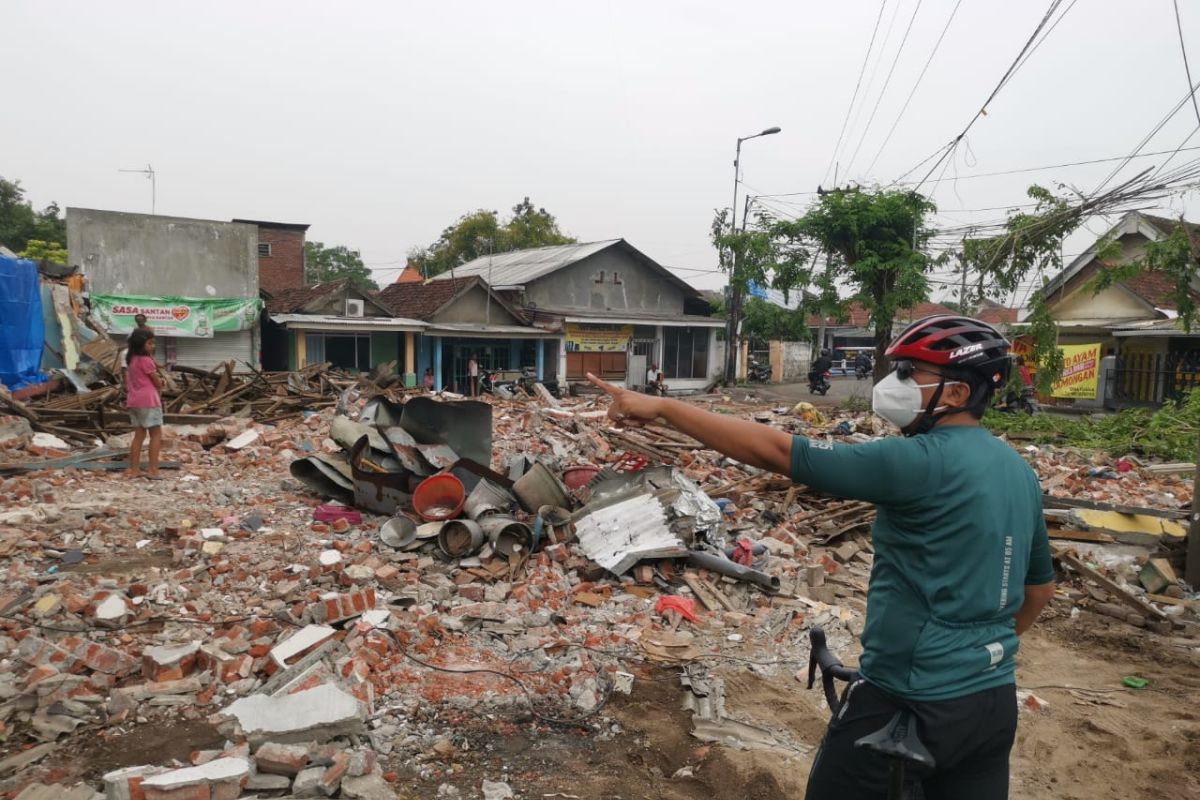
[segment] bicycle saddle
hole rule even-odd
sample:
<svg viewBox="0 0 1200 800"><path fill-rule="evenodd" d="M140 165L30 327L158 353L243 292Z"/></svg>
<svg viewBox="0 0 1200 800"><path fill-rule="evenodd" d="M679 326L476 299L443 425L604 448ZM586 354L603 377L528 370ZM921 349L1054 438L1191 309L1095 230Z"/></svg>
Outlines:
<svg viewBox="0 0 1200 800"><path fill-rule="evenodd" d="M910 712L899 710L883 728L856 741L855 748L869 751L890 759L896 759L913 765L931 769L935 767L935 760L920 740L916 728L916 723Z"/></svg>

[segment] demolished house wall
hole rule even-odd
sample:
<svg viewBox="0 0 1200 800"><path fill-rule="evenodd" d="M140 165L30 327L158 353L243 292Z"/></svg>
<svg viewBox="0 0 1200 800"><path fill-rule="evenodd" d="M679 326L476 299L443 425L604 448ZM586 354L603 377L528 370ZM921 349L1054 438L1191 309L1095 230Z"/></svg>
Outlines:
<svg viewBox="0 0 1200 800"><path fill-rule="evenodd" d="M124 298L168 298L179 303L191 299L207 302L238 299L257 303L259 288L257 251L258 229L252 224L126 213L92 209L68 208L66 214L69 260L83 270L90 294ZM203 331L190 335L166 335L160 330L159 360L199 368L210 368L226 360L259 365L258 325L250 323L236 330Z"/></svg>
<svg viewBox="0 0 1200 800"><path fill-rule="evenodd" d="M66 213L68 246L71 263L79 265L87 277L91 292L107 294L248 298L258 297L257 227L247 224L76 208L68 208Z"/></svg>

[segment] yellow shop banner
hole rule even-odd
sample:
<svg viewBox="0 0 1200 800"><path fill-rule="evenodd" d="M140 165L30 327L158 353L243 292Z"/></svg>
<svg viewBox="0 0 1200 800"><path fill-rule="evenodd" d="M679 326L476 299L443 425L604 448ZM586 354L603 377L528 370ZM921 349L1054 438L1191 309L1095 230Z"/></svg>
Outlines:
<svg viewBox="0 0 1200 800"><path fill-rule="evenodd" d="M1053 385L1052 396L1060 398L1087 399L1096 399L1098 391L1098 381L1101 343L1080 345L1065 345L1058 347L1063 355L1063 370L1061 378Z"/></svg>

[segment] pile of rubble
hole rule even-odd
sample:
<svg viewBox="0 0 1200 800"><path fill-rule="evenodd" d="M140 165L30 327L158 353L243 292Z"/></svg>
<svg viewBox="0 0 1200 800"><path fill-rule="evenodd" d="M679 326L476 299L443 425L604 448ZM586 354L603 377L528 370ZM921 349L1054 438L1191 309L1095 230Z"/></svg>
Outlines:
<svg viewBox="0 0 1200 800"><path fill-rule="evenodd" d="M177 468L166 482L128 481L95 464L120 465L125 436L111 436L99 455L33 444L33 434L10 418L0 422L0 554L5 556L0 613L0 714L8 755L0 764L0 789L33 791L62 778L62 761L83 738L110 742L145 724L212 721L226 744L192 754L189 763L148 763L89 778L111 798L362 797L394 797L396 781L454 782L463 752L452 731L490 717L489 725L567 726L600 738L614 735L605 704L663 666L677 667L698 698L694 735L716 741L791 747L786 735L710 713L720 680L700 667L751 660L767 674L791 675L807 661L807 630L824 626L835 649L845 649L861 631L871 559L871 505L818 495L709 451L693 440L665 428L619 429L589 400L467 401L452 397L343 394L337 403L267 424L240 417L166 429L164 455ZM1169 593L1126 586L1118 567L1065 552L1063 564L1082 580L1064 593L1073 605L1102 605L1122 593L1160 616L1150 628L1194 635L1195 603L1176 585L1178 605L1158 605ZM881 422L865 414L825 418L809 408L773 408L707 396L695 401L784 430L854 442L885 434ZM1085 467L1074 455L1044 450L1026 454L1048 483ZM1165 493L1184 497L1176 478L1146 475Z"/></svg>
<svg viewBox="0 0 1200 800"><path fill-rule="evenodd" d="M208 425L229 416L248 418L267 424L334 405L348 389L357 388L370 393L387 393L392 399L414 391L401 388L394 361L365 379L331 368L329 364L314 364L293 372L266 372L236 373L231 360L207 371L175 364L161 373L166 383L162 395L165 423L177 425ZM86 362L80 370L58 370L50 381L10 394L0 386L0 408L25 419L35 430L76 441L105 440L130 430L121 383L121 367L115 359L119 354L115 346L106 340L93 343L104 346L103 360Z"/></svg>

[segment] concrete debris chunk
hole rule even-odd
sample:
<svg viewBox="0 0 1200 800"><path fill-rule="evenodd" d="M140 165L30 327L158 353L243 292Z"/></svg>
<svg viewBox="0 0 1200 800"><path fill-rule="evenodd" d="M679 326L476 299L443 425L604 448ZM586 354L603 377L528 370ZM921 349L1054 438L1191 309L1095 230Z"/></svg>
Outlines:
<svg viewBox="0 0 1200 800"><path fill-rule="evenodd" d="M379 773L373 773L364 776L343 778L341 785L341 796L350 800L396 800L398 795Z"/></svg>
<svg viewBox="0 0 1200 800"><path fill-rule="evenodd" d="M287 667L295 660L325 642L337 633L336 629L326 625L308 625L270 650L270 658L280 667Z"/></svg>
<svg viewBox="0 0 1200 800"><path fill-rule="evenodd" d="M217 759L202 765L170 771L148 777L142 781L141 787L146 800L182 800L193 797L207 797L213 800L237 800L250 774L251 766L247 759L230 757Z"/></svg>
<svg viewBox="0 0 1200 800"><path fill-rule="evenodd" d="M220 714L226 719L221 731L230 730L227 736L238 732L255 744L271 741L282 743L295 743L307 741L327 741L334 737L364 732L365 709L358 699L334 684L326 683L316 687L281 697L255 695L237 700ZM231 720L236 723L236 731L226 724Z"/></svg>

